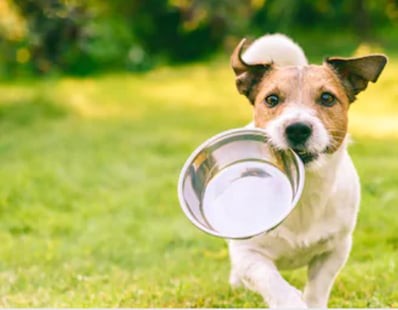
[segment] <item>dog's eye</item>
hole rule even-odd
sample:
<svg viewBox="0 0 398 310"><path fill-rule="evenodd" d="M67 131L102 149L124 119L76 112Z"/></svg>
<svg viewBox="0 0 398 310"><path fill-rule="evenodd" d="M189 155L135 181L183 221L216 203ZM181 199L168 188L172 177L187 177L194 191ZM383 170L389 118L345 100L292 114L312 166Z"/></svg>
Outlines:
<svg viewBox="0 0 398 310"><path fill-rule="evenodd" d="M273 94L268 96L265 99L265 104L269 107L274 107L279 104L280 100L280 99L277 95Z"/></svg>
<svg viewBox="0 0 398 310"><path fill-rule="evenodd" d="M320 104L326 107L330 107L334 105L336 102L337 101L335 96L327 92L325 92L321 94L320 99Z"/></svg>

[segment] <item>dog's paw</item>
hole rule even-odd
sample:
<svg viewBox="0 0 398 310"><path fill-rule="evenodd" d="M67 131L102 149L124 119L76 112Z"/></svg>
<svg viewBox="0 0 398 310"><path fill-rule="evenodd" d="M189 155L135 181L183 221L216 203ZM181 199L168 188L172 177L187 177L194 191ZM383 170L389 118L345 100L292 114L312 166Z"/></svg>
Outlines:
<svg viewBox="0 0 398 310"><path fill-rule="evenodd" d="M324 297L326 296L313 295L307 293L307 292L305 293L304 294L304 299L308 306L310 308L327 309L327 302L328 302L327 298Z"/></svg>
<svg viewBox="0 0 398 310"><path fill-rule="evenodd" d="M300 309L304 309L308 308L307 304L303 301L302 294L299 290L295 289L289 292L290 293L285 294L276 300L270 300L269 304L270 308Z"/></svg>
<svg viewBox="0 0 398 310"><path fill-rule="evenodd" d="M291 300L286 300L282 302L271 304L271 303L269 304L270 308L289 309L307 309L308 307L306 303L302 300L293 300L289 299Z"/></svg>

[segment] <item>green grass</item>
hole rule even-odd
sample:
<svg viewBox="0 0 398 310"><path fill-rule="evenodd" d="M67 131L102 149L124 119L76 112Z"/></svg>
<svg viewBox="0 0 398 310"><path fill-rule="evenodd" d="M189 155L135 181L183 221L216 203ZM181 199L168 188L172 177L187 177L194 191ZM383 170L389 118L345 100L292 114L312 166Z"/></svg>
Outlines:
<svg viewBox="0 0 398 310"><path fill-rule="evenodd" d="M180 210L176 192L176 182L183 163L192 150L205 139L225 129L242 126L248 122L252 113L250 105L235 91L233 77L226 62L221 64L193 65L174 69L164 68L145 75L114 74L82 79L68 78L8 83L0 86L0 306L5 307L260 307L264 305L260 297L243 289L232 291L228 284L229 262L225 241L205 235L192 226ZM396 289L398 253L398 143L396 72L398 61L394 59L378 84L372 85L353 106L351 131L355 142L350 149L362 179L363 199L350 260L337 279L330 301L332 307L398 307L398 293ZM287 279L300 287L305 281L305 270L285 273Z"/></svg>

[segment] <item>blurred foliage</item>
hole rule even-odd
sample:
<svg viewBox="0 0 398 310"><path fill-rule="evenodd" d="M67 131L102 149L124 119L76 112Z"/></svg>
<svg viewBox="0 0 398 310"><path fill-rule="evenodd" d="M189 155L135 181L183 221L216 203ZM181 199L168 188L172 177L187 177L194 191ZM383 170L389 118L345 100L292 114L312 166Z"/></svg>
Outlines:
<svg viewBox="0 0 398 310"><path fill-rule="evenodd" d="M28 72L41 74L55 72L83 75L102 70L117 70L124 69L137 71L150 69L160 63L169 62L175 63L191 61L207 57L223 47L231 48L236 42L237 38L248 34L259 35L265 32L324 29L326 33L332 31L352 32L359 40L373 41L376 29L393 28L398 22L398 0L349 0L345 1L333 0L197 0L116 0L112 1L90 0L83 1L73 0L0 0L0 74L10 76Z"/></svg>

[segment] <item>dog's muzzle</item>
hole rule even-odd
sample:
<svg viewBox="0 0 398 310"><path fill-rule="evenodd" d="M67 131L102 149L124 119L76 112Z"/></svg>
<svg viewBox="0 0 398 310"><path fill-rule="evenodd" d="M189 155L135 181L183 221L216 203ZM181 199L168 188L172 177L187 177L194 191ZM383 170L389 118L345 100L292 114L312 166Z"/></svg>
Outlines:
<svg viewBox="0 0 398 310"><path fill-rule="evenodd" d="M312 134L312 126L306 123L301 122L297 122L287 126L285 130L285 135L289 145L298 155L305 164L317 158L318 155L311 153L306 150L306 144Z"/></svg>

